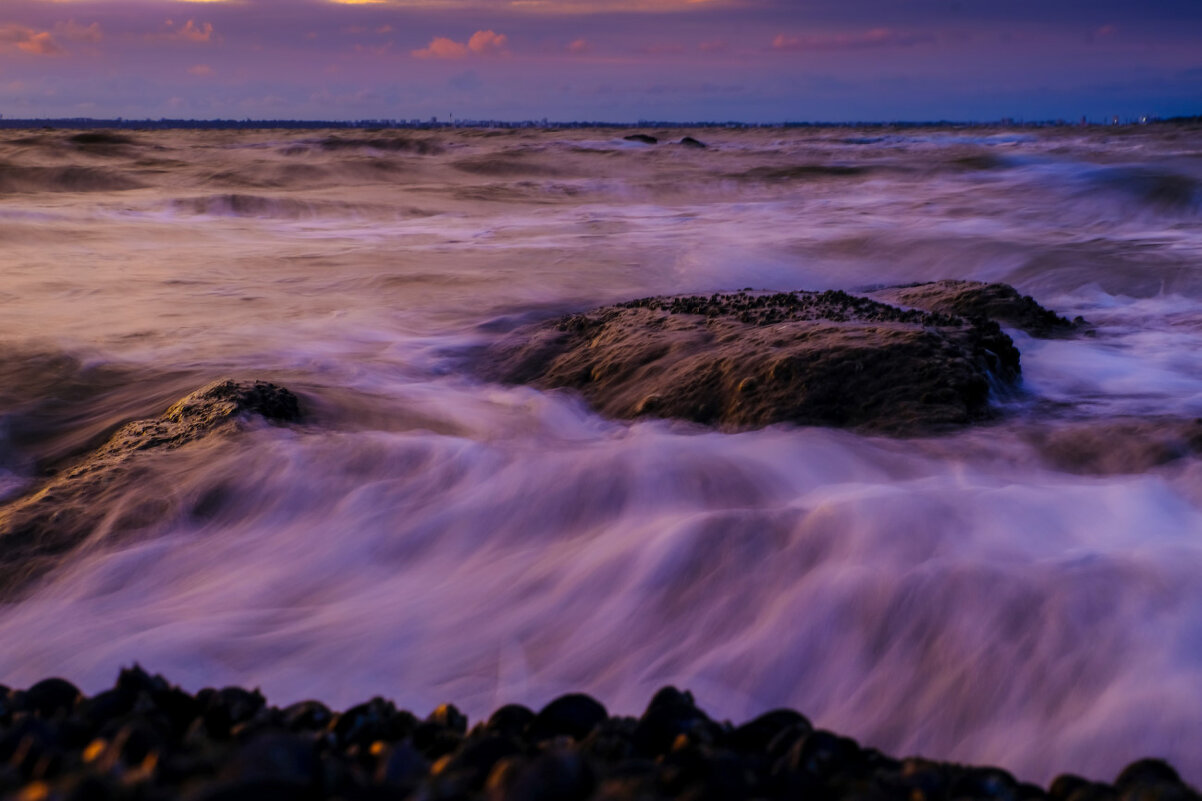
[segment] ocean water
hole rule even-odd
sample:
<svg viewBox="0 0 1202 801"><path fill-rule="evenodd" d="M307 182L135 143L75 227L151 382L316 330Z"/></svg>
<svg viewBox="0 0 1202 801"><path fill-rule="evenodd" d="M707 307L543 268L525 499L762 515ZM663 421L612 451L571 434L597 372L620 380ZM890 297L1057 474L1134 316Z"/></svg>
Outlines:
<svg viewBox="0 0 1202 801"><path fill-rule="evenodd" d="M1188 439L1202 413L1202 128L1154 126L1136 129L695 131L709 149L628 143L616 132L142 132L74 140L69 132L4 132L0 145L0 499L16 499L127 420L158 414L180 395L223 375L277 381L301 395L307 422L201 442L159 457L154 480L110 488L96 533L46 577L0 608L0 682L19 687L58 674L95 693L134 660L192 689L230 683L258 686L278 705L313 696L340 707L380 693L421 714L449 700L477 719L507 701L537 706L566 691L592 692L614 712L637 714L660 685L689 687L712 716L738 721L782 705L887 752L1000 765L1031 781L1068 771L1108 780L1133 758L1165 756L1193 783L1202 783L1202 462ZM1024 388L998 421L951 435L901 440L790 425L730 434L667 421L615 422L598 417L572 395L481 383L464 369L465 355L527 321L647 294L754 289L859 289L945 277L1008 282L1063 314L1088 318L1092 336L1040 341L1012 331L1023 357ZM170 515L132 518L123 511L165 498Z"/></svg>

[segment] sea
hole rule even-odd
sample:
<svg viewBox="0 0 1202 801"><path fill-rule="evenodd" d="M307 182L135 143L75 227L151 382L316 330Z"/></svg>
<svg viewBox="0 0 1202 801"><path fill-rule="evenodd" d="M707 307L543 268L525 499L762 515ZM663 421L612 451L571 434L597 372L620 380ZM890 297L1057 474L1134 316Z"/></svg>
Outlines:
<svg viewBox="0 0 1202 801"><path fill-rule="evenodd" d="M0 682L18 688L58 675L94 694L134 662L190 690L232 684L260 688L275 705L315 697L339 709L380 694L421 715L449 701L478 721L506 702L538 707L566 692L592 693L615 714L639 714L659 686L687 688L715 719L739 722L782 705L887 753L1000 766L1037 783L1068 771L1107 781L1136 757L1166 757L1193 784L1202 782L1202 125L1167 124L1109 127L912 127L650 130L658 144L626 140L626 129L492 130L3 131L0 135L0 504L23 497L128 421L158 415L178 398L218 378L264 379L298 394L305 421L291 426L249 420L241 431L154 455L153 476L114 484L96 498L99 525L48 574L0 604ZM1080 335L1045 340L1008 330L1022 354L1022 391L998 402L995 420L938 436L896 438L818 427L716 430L673 420L606 420L571 393L486 383L470 367L473 355L526 324L635 297L744 289L857 291L940 278L1004 282L1090 327Z"/></svg>

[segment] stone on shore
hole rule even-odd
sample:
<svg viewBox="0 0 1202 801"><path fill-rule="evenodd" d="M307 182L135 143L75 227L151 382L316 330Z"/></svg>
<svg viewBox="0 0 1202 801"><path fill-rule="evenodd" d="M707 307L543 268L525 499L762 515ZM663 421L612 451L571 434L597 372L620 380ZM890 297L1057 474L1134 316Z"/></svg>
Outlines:
<svg viewBox="0 0 1202 801"><path fill-rule="evenodd" d="M119 428L99 448L32 487L29 493L0 506L0 596L8 594L55 566L64 555L102 531L116 534L144 527L173 513L171 494L156 475L154 458L205 438L235 432L253 417L278 422L294 422L301 416L297 399L289 390L265 382L223 380L207 385L175 403L161 417L131 422ZM143 483L139 504L125 508L115 519L109 499Z"/></svg>
<svg viewBox="0 0 1202 801"><path fill-rule="evenodd" d="M834 426L905 435L935 432L989 418L991 392L1012 388L1020 375L1019 352L995 322L936 312L909 310L839 291L763 293L745 291L731 294L647 298L570 315L520 329L488 351L479 368L487 379L577 392L602 414L616 419L669 418L734 429L785 423Z"/></svg>

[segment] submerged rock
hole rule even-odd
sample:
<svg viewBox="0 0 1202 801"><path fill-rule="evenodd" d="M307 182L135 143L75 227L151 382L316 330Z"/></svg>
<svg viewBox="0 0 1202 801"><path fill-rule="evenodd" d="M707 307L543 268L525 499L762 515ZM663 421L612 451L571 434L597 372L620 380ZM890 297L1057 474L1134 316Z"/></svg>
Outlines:
<svg viewBox="0 0 1202 801"><path fill-rule="evenodd" d="M488 352L480 370L491 380L578 391L600 412L614 418L664 417L728 427L755 427L778 423L843 426L897 434L923 433L990 417L990 390L1013 385L1020 373L1019 352L994 321L904 309L838 291L828 291L647 298L552 320L517 331Z"/></svg>
<svg viewBox="0 0 1202 801"><path fill-rule="evenodd" d="M173 506L169 493L156 478L151 461L159 454L214 435L236 431L249 416L279 422L293 422L300 418L298 398L286 389L264 382L221 380L208 385L178 401L158 418L131 422L119 428L98 449L32 488L31 492L0 507L0 594L8 593L54 566L64 553L69 552L98 533L114 533L141 528L172 513ZM141 483L137 504L112 502Z"/></svg>
<svg viewBox="0 0 1202 801"><path fill-rule="evenodd" d="M623 140L648 144L657 144L659 140L656 137L641 133L637 134L626 135Z"/></svg>
<svg viewBox="0 0 1202 801"><path fill-rule="evenodd" d="M708 147L706 144L690 136L685 136L680 140L679 144L683 146L698 149L704 149Z"/></svg>
<svg viewBox="0 0 1202 801"><path fill-rule="evenodd" d="M1071 321L1042 306L1030 296L1024 296L1008 284L958 280L942 280L933 282L886 288L873 292L871 296L886 303L972 318L990 319L1038 337L1062 336L1077 332L1088 325L1084 319L1079 317Z"/></svg>
<svg viewBox="0 0 1202 801"><path fill-rule="evenodd" d="M1048 790L1020 782L1000 768L941 763L913 757L900 761L827 730L814 730L799 713L776 709L740 726L714 721L695 704L692 694L668 686L657 693L640 718L611 716L599 702L582 694L563 696L538 714L497 711L489 723L467 728L468 721L446 704L418 725L416 716L379 697L335 715L315 701L281 710L268 705L260 694L235 687L202 690L193 696L136 667L122 672L116 687L89 699L63 679L48 679L23 692L0 691L14 700L11 710L0 704L0 757L8 761L0 775L0 798L217 799L461 799L465 801L601 799L620 801L782 799L997 799L1003 801L1098 798L1202 801L1171 765L1157 759L1141 759L1118 772L1113 786L1061 775ZM301 705L323 714L293 714ZM493 725L500 716L509 719L504 728Z"/></svg>

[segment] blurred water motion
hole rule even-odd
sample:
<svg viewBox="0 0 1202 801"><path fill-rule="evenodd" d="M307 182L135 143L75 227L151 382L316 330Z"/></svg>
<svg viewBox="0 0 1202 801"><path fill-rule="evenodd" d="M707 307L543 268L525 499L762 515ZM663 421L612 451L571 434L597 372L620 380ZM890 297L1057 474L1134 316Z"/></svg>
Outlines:
<svg viewBox="0 0 1202 801"><path fill-rule="evenodd" d="M708 711L739 719L781 704L887 751L1002 765L1033 781L1069 770L1104 779L1140 755L1166 756L1195 784L1202 731L1202 462L1180 443L1202 404L1202 133L1155 125L1135 131L697 131L707 150L633 143L607 131L415 134L159 132L79 141L62 132L8 133L0 143L0 498L17 495L128 420L157 413L194 388L224 374L272 379L301 394L310 422L174 451L159 467L178 513L119 536L106 528L27 596L0 609L0 681L19 686L58 673L95 692L135 659L188 685L258 684L278 705L314 695L338 707L379 692L418 712L450 699L477 718L507 701L538 705L567 690L591 691L617 712L635 712L665 682L691 688ZM1007 281L1060 312L1090 319L1094 337L1041 341L1017 333L1028 394L1000 423L948 437L901 441L790 427L727 435L654 420L627 426L599 418L570 396L480 384L460 370L462 355L528 319L651 294L738 289L851 289L943 278ZM142 485L104 502L134 502Z"/></svg>

